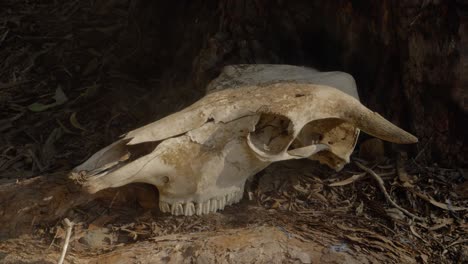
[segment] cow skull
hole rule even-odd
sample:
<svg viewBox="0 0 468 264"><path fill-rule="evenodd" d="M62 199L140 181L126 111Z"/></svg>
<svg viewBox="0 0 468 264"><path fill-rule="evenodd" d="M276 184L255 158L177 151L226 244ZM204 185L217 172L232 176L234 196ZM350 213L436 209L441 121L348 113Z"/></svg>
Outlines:
<svg viewBox="0 0 468 264"><path fill-rule="evenodd" d="M130 132L114 143L98 152L72 171L72 178L78 181L91 193L108 188L121 186L134 182L142 182L154 185L159 189L161 211L178 215L199 215L224 209L226 205L238 202L242 197L246 179L260 171L273 162L282 160L308 158L319 161L339 171L347 163L356 143L360 129L373 136L396 143L415 143L417 139L368 109L359 102L355 82L350 75L340 72L320 72L307 68L284 65L238 65L225 67L221 75L208 86L208 94L197 102L183 110Z"/></svg>

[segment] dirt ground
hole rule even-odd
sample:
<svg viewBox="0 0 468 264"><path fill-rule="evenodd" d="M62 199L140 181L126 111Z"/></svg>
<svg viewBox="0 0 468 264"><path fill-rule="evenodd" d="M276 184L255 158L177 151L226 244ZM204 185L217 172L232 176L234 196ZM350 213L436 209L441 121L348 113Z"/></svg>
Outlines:
<svg viewBox="0 0 468 264"><path fill-rule="evenodd" d="M114 1L69 1L62 3L54 1L20 1L4 0L0 5L0 263L57 263L66 237L65 217L74 222L74 227L64 263L468 263L468 200L467 171L462 168L441 168L434 163L426 164L418 160L418 155L408 158L388 147L384 153L379 147L360 144L353 156L380 175L391 198L400 206L422 219L412 219L389 203L376 181L353 163L338 173L310 161L297 161L274 164L252 179L241 203L227 207L224 211L204 216L176 217L161 213L157 207L157 189L143 184L134 184L88 197L71 188L66 180L69 170L127 131L181 109L201 96L200 92L187 90L188 85L171 76L142 76L126 68L127 59L133 55L132 48L124 38L129 21L125 1L115 1L113 10L106 9L106 3Z"/></svg>

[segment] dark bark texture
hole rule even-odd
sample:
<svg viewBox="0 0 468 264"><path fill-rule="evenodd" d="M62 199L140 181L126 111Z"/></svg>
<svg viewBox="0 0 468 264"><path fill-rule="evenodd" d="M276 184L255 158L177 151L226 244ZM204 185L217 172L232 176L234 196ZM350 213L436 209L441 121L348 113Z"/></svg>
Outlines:
<svg viewBox="0 0 468 264"><path fill-rule="evenodd" d="M137 50L146 60L126 61L125 65L153 75L156 71L163 76L186 81L183 89L196 98L203 95L205 85L216 76L224 65L240 63L279 63L309 66L324 70L339 70L351 73L356 78L363 103L393 122L409 130L419 137L420 142L412 151L418 162L425 164L437 162L447 166L466 166L467 147L465 143L465 131L463 127L467 122L466 87L468 83L468 1L441 1L433 0L389 1L352 0L338 1L268 1L224 0L220 1L138 1L133 12L141 41Z"/></svg>

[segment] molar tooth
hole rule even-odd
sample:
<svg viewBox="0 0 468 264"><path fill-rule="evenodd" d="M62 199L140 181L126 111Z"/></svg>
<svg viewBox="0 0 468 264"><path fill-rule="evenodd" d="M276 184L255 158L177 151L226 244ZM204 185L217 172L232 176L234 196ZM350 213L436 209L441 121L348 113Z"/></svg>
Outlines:
<svg viewBox="0 0 468 264"><path fill-rule="evenodd" d="M183 215L184 213L183 205L179 203L178 205L177 203L176 214L177 215Z"/></svg>
<svg viewBox="0 0 468 264"><path fill-rule="evenodd" d="M223 196L222 197L218 199L218 208L219 210L223 210L226 204L226 198L227 197Z"/></svg>
<svg viewBox="0 0 468 264"><path fill-rule="evenodd" d="M203 211L203 203L199 202L196 204L196 214L198 215L202 215Z"/></svg>
<svg viewBox="0 0 468 264"><path fill-rule="evenodd" d="M175 204L172 204L171 210L171 214L174 215L179 216L177 215L183 214L183 209L182 204L178 203L173 203Z"/></svg>
<svg viewBox="0 0 468 264"><path fill-rule="evenodd" d="M203 210L202 208L203 214L208 214L210 211L210 200L207 200L207 201L203 203Z"/></svg>
<svg viewBox="0 0 468 264"><path fill-rule="evenodd" d="M230 193L225 196L226 204L227 205L231 205L233 202L233 198L232 200L233 196L233 193Z"/></svg>
<svg viewBox="0 0 468 264"><path fill-rule="evenodd" d="M176 209L176 204L175 203L169 206L171 206L171 211L170 211L172 215L175 215Z"/></svg>
<svg viewBox="0 0 468 264"><path fill-rule="evenodd" d="M192 216L195 212L195 207L193 203L191 202L187 202L187 204L185 204L185 208L184 213L185 216Z"/></svg>
<svg viewBox="0 0 468 264"><path fill-rule="evenodd" d="M216 199L211 199L210 202L210 211L212 212L216 212L218 209L218 204Z"/></svg>
<svg viewBox="0 0 468 264"><path fill-rule="evenodd" d="M171 210L169 204L165 202L160 201L159 206L161 211L165 213L168 212L172 211Z"/></svg>

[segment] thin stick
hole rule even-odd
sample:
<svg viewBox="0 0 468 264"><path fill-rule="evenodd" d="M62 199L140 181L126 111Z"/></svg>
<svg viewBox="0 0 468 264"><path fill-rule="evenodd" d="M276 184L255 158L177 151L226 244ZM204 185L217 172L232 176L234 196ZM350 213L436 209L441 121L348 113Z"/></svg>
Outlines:
<svg viewBox="0 0 468 264"><path fill-rule="evenodd" d="M417 216L411 213L405 209L401 207L395 202L392 199L386 190L385 185L384 187L384 182L380 176L371 169L356 161L355 160L355 164L360 168L370 174L377 182L387 201L394 207L413 219L414 219L425 222L425 218Z"/></svg>
<svg viewBox="0 0 468 264"><path fill-rule="evenodd" d="M62 264L65 258L69 243L72 231L74 224L73 222L66 218L65 217L64 222L67 228L65 242L62 251L61 256L58 262L58 264Z"/></svg>

